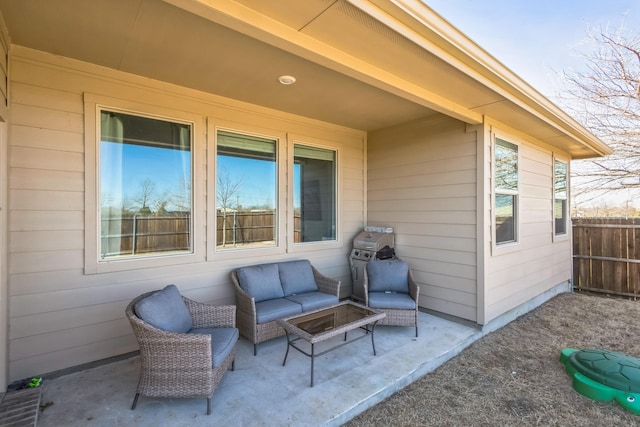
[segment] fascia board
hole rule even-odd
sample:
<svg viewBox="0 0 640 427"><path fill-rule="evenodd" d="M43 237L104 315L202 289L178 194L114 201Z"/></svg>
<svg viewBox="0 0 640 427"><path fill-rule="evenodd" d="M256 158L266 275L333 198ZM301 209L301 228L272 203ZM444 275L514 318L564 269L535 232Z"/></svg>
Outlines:
<svg viewBox="0 0 640 427"><path fill-rule="evenodd" d="M459 31L422 2L417 0L347 0L352 4L389 26L402 35L498 94L507 100L570 137L578 143L592 149L595 155L611 154L612 150L598 138L479 46ZM427 38L425 31L429 33Z"/></svg>

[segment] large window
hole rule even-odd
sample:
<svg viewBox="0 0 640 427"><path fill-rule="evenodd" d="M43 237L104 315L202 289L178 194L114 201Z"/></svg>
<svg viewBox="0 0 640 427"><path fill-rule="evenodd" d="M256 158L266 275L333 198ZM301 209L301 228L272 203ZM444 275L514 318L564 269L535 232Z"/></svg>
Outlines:
<svg viewBox="0 0 640 427"><path fill-rule="evenodd" d="M568 184L567 163L558 160L554 160L554 231L555 235L565 235L567 232L567 212L568 208L567 203Z"/></svg>
<svg viewBox="0 0 640 427"><path fill-rule="evenodd" d="M336 151L298 144L294 144L294 234L294 242L299 243L336 240L336 218L337 214L336 197Z"/></svg>
<svg viewBox="0 0 640 427"><path fill-rule="evenodd" d="M99 175L99 222L100 252L99 257L101 261L193 252L192 197L192 125L188 124L106 110L100 110Z"/></svg>
<svg viewBox="0 0 640 427"><path fill-rule="evenodd" d="M219 130L217 134L216 169L216 249L223 249L272 247L277 245L277 179L277 140Z"/></svg>
<svg viewBox="0 0 640 427"><path fill-rule="evenodd" d="M496 138L495 147L495 164L494 179L495 201L494 205L495 229L495 241L497 245L516 242L518 238L517 234L518 208L518 146L498 138Z"/></svg>

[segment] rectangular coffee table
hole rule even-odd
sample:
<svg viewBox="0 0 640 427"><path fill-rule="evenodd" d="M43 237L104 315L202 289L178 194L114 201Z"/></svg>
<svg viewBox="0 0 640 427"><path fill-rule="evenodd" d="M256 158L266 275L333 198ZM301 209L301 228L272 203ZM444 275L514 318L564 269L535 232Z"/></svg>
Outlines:
<svg viewBox="0 0 640 427"><path fill-rule="evenodd" d="M284 367L291 347L311 358L311 387L313 387L314 379L314 359L330 351L357 340L366 336L370 333L373 352L375 356L374 328L377 322L385 317L385 313L374 310L352 301L344 301L334 306L277 320L277 324L285 330L287 338L287 348L283 363ZM344 333L344 342L320 353L315 353L315 344L329 339ZM357 338L347 341L347 332L359 328L365 330L365 334ZM311 347L311 353L295 344L300 340L306 341Z"/></svg>

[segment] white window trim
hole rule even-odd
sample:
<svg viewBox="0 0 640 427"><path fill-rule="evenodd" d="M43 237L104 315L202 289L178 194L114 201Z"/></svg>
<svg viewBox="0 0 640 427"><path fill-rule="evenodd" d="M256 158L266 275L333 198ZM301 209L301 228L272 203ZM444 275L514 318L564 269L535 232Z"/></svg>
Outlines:
<svg viewBox="0 0 640 427"><path fill-rule="evenodd" d="M328 140L315 138L302 135L287 134L287 143L288 151L287 162L290 171L287 183L288 190L287 197L290 202L287 207L287 226L291 228L287 234L287 252L292 253L301 253L320 250L321 249L336 249L341 248L345 245L341 238L342 220L342 177L341 168L342 144ZM336 219L336 223L335 240L310 242L294 243L294 213L293 202L294 198L293 189L294 179L293 175L294 159L294 144L320 148L335 151L336 155Z"/></svg>
<svg viewBox="0 0 640 427"><path fill-rule="evenodd" d="M279 255L285 253L286 211L286 191L282 188L286 180L286 137L285 133L253 126L218 120L208 117L207 122L208 146L207 162L208 166L207 179L207 225L207 261L245 259L249 256L254 257ZM260 248L227 248L220 250L216 248L217 212L216 186L217 182L217 134L218 130L271 139L277 141L276 154L277 170L276 187L277 204L276 202L277 216L276 231L277 241L275 246Z"/></svg>
<svg viewBox="0 0 640 427"><path fill-rule="evenodd" d="M552 208L552 242L561 242L569 240L570 236L569 236L572 231L571 224L570 187L570 161L567 159L554 154L552 157L552 198L551 202ZM566 197L567 205L567 209L565 221L565 225L566 233L562 234L556 234L555 215L555 163L556 161L564 163L566 166L567 193Z"/></svg>
<svg viewBox="0 0 640 427"><path fill-rule="evenodd" d="M493 132L491 139L491 149L490 153L491 169L491 214L491 250L492 256L502 255L515 252L520 250L521 234L520 226L521 222L521 201L522 197L520 189L521 187L521 166L522 144L518 139L512 136L497 132ZM518 167L518 189L514 191L512 190L502 190L497 193L495 184L496 164L495 156L496 150L496 142L497 138L503 140L518 147L517 163ZM496 239L496 194L511 194L517 195L517 199L515 215L515 226L516 240L512 242L497 244Z"/></svg>
<svg viewBox="0 0 640 427"><path fill-rule="evenodd" d="M85 236L84 269L85 274L94 274L178 265L204 261L203 235L200 231L204 229L204 206L197 196L203 194L203 185L204 169L202 161L205 155L202 151L205 146L205 125L203 116L186 112L98 95L84 93L85 155ZM99 116L98 111L102 109L111 110L136 115L192 124L193 129L192 172L192 239L193 251L189 253L164 255L160 254L151 255L147 257L106 260L99 260L100 227L99 202L99 154L98 145L100 141Z"/></svg>

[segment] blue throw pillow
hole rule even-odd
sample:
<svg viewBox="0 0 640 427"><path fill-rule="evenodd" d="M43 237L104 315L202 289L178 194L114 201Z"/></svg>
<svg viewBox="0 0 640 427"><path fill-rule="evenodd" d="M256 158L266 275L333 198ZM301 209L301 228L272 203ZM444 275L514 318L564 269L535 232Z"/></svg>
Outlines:
<svg viewBox="0 0 640 427"><path fill-rule="evenodd" d="M318 289L310 262L307 260L299 260L295 261L281 262L278 266L281 284L284 292L284 296L290 296L290 295L317 291Z"/></svg>
<svg viewBox="0 0 640 427"><path fill-rule="evenodd" d="M155 327L169 332L184 333L188 332L193 326L193 322L190 314L176 286L174 285L168 285L163 289L137 302L135 306L135 312L141 319Z"/></svg>
<svg viewBox="0 0 640 427"><path fill-rule="evenodd" d="M241 288L251 296L255 298L255 302L258 302L271 299L284 297L284 295L280 280L277 264L273 263L245 267L238 269L237 274L238 280Z"/></svg>
<svg viewBox="0 0 640 427"><path fill-rule="evenodd" d="M383 292L388 291L392 292L405 293L409 293L408 285L409 265L405 262L396 260L386 261L371 261L366 265L368 278L368 292Z"/></svg>

